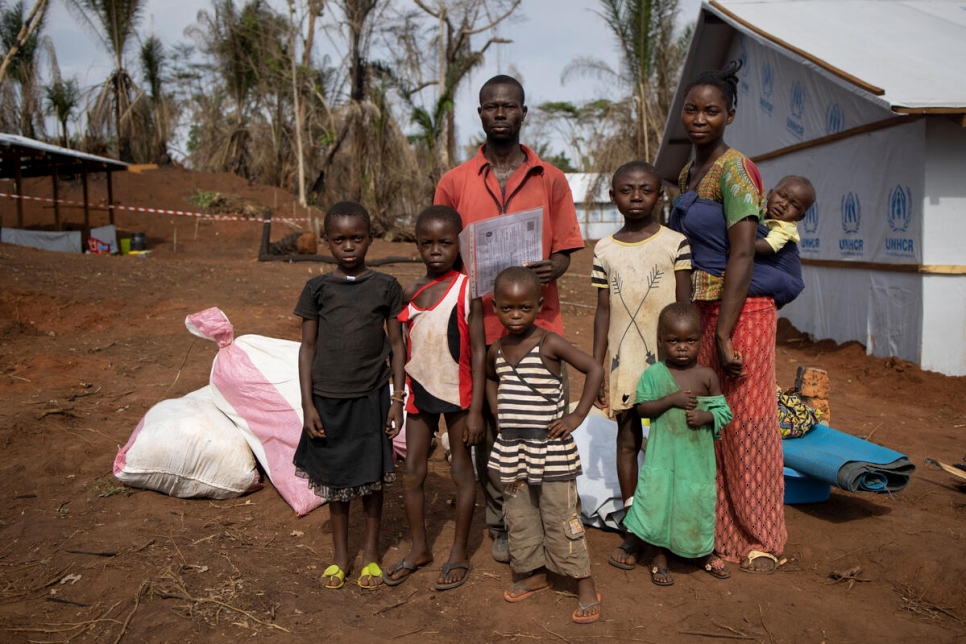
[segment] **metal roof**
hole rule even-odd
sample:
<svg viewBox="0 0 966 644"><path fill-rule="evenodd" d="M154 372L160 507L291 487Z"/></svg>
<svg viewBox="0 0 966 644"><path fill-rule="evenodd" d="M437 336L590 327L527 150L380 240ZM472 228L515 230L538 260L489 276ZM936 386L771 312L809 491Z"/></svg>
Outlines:
<svg viewBox="0 0 966 644"><path fill-rule="evenodd" d="M601 178L600 174L596 173L565 173L565 176L570 186L575 203L610 203L609 191L611 186L609 178ZM591 199L586 199L589 195Z"/></svg>
<svg viewBox="0 0 966 644"><path fill-rule="evenodd" d="M129 164L112 159L76 151L17 135L7 134L0 134L0 178L16 177L16 164L19 159L21 177L50 176L53 172L53 166L57 166L59 175L84 172L122 171L127 169Z"/></svg>

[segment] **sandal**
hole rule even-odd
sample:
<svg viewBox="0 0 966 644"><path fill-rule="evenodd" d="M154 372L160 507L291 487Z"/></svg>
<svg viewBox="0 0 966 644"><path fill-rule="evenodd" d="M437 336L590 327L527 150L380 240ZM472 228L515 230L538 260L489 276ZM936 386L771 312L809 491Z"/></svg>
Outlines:
<svg viewBox="0 0 966 644"><path fill-rule="evenodd" d="M705 571L717 579L727 579L731 577L732 573L726 566L724 561L719 557L711 555L705 562L703 567Z"/></svg>
<svg viewBox="0 0 966 644"><path fill-rule="evenodd" d="M651 578L652 583L659 586L670 586L674 584L674 582L670 576L667 568L665 567L652 566L650 570ZM658 579L658 575L663 576L663 581Z"/></svg>
<svg viewBox="0 0 966 644"><path fill-rule="evenodd" d="M397 586L405 581L416 571L420 568L432 562L431 560L423 564L417 564L409 561L401 560L389 571L383 573L383 583L389 586ZM404 570L408 571L404 576L397 578L393 576Z"/></svg>
<svg viewBox="0 0 966 644"><path fill-rule="evenodd" d="M756 550L751 550L740 564L740 569L744 572L755 574L772 575L777 569L777 568L787 561L783 556L781 559L770 553ZM754 562L760 559L772 562L764 567L755 567Z"/></svg>
<svg viewBox="0 0 966 644"><path fill-rule="evenodd" d="M624 570L634 570L637 563L637 559L640 555L640 548L634 544L625 541L618 546L618 549L624 552L629 556L634 556L635 560L633 564L615 559L613 554L608 559L608 563L617 568Z"/></svg>
<svg viewBox="0 0 966 644"><path fill-rule="evenodd" d="M320 578L320 583L327 589L339 589L344 586L346 573L339 566L332 564L326 568ZM331 585L332 580L335 580L339 583L336 585Z"/></svg>
<svg viewBox="0 0 966 644"><path fill-rule="evenodd" d="M357 581L358 586L366 590L372 590L377 588L384 583L383 572L376 562L371 562L363 568ZM370 582L377 579L376 583L364 583L364 580Z"/></svg>
<svg viewBox="0 0 966 644"><path fill-rule="evenodd" d="M539 588L532 589L516 584L513 585L512 591L508 590L504 591L504 600L510 603L515 603L523 601L535 594L551 588L551 584L547 584ZM514 594L520 591L525 591L518 594Z"/></svg>
<svg viewBox="0 0 966 644"><path fill-rule="evenodd" d="M597 601L585 606L578 601L578 607L572 614L572 622L580 624L588 624L598 621L600 617L600 610L593 614L586 614L587 610L596 606L599 607L601 602L601 596L598 592L597 597Z"/></svg>
<svg viewBox="0 0 966 644"><path fill-rule="evenodd" d="M443 564L441 577L446 578L453 570L464 569L466 571L461 578L456 581L448 583L440 583L438 580L435 585L436 590L442 591L457 588L465 583L472 568L471 562L460 562L450 563L448 562Z"/></svg>

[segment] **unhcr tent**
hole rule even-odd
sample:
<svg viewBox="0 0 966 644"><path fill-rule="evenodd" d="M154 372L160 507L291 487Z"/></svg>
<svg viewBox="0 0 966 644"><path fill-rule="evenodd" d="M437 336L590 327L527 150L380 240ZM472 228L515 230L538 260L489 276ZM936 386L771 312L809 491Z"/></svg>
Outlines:
<svg viewBox="0 0 966 644"><path fill-rule="evenodd" d="M725 135L728 144L754 159L768 189L786 174L806 175L816 186L817 202L799 225L806 291L781 311L796 327L821 338L862 341L871 355L899 357L948 375L966 375L966 64L966 2L930 0L798 0L715 0L702 5L656 164L664 179L674 182L688 159L691 149L680 121L687 81L706 69L721 68L730 60L742 61L736 118Z"/></svg>

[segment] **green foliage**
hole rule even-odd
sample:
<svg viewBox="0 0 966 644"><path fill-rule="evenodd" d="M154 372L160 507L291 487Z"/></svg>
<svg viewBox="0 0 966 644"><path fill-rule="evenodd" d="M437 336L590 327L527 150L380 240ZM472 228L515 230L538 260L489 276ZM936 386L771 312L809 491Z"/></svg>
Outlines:
<svg viewBox="0 0 966 644"><path fill-rule="evenodd" d="M144 82L148 89L151 101L156 104L162 99L162 92L163 75L167 60L162 42L157 36L151 35L142 42L139 55Z"/></svg>
<svg viewBox="0 0 966 644"><path fill-rule="evenodd" d="M572 164L568 156L563 152L558 152L548 157L541 157L542 160L552 165L565 173L574 173L578 171Z"/></svg>
<svg viewBox="0 0 966 644"><path fill-rule="evenodd" d="M95 479L93 486L93 490L100 498L104 498L124 493L128 490L122 483L112 476Z"/></svg>
<svg viewBox="0 0 966 644"><path fill-rule="evenodd" d="M197 192L189 197L189 201L199 207L206 209L214 208L222 205L224 201L222 196L219 192L199 190Z"/></svg>

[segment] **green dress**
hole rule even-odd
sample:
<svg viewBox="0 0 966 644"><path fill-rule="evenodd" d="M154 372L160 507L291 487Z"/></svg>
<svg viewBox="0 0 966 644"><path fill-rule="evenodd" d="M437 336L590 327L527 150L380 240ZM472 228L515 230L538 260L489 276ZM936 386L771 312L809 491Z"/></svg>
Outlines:
<svg viewBox="0 0 966 644"><path fill-rule="evenodd" d="M698 408L712 413L715 423L697 428L688 428L685 409L672 408L652 420L645 457L632 505L624 521L626 527L646 542L667 549L681 557L696 558L710 554L714 547L716 490L715 485L715 458L713 441L719 439L721 430L733 417L724 396L697 397ZM636 402L656 400L681 390L664 363L659 361L644 372L638 385Z"/></svg>

